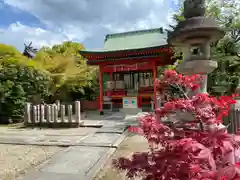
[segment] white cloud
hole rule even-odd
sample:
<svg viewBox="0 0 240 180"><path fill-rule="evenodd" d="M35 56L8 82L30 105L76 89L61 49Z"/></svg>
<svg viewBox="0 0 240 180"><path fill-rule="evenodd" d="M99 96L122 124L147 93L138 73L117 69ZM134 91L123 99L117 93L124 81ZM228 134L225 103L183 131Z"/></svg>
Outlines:
<svg viewBox="0 0 240 180"><path fill-rule="evenodd" d="M30 39L38 43L45 44L43 43L51 44L55 42L60 42L66 40L76 40L81 42L90 37L95 38L99 40L99 36L109 33L121 32L133 30L153 28L162 27L166 27L172 23L171 17L173 13L172 6L175 0L100 0L32 0L3 0L6 4L27 12L38 18L49 30L38 29L31 27L25 26L19 23L18 27L16 32L13 32L13 23L5 32L5 39L10 34L16 38L21 34L21 38ZM10 38L13 43L15 38ZM90 42L94 44L94 41Z"/></svg>
<svg viewBox="0 0 240 180"><path fill-rule="evenodd" d="M30 27L22 24L19 22L11 24L8 28L2 29L0 29L0 42L3 43L7 44L14 45L21 51L22 51L24 47L24 43L26 43L33 42L34 46L38 47L38 48L44 45L45 46L50 46L64 41L69 40L69 38L61 34L59 34L39 28Z"/></svg>

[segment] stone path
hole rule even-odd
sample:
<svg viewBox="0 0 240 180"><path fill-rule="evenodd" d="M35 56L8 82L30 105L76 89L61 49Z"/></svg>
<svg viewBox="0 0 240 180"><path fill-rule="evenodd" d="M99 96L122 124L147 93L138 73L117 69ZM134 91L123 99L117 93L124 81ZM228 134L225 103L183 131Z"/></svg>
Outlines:
<svg viewBox="0 0 240 180"><path fill-rule="evenodd" d="M101 119L103 127L90 131L90 133L85 133L79 134L75 132L72 134L68 134L65 131L65 135L50 133L42 134L38 134L34 137L30 137L27 133L20 135L16 132L12 132L12 135L10 136L6 133L0 133L0 143L8 143L36 145L47 145L70 146L63 151L61 151L53 156L52 158L31 170L23 176L20 177L16 180L86 180L91 180L96 174L101 167L113 153L121 142L124 140L124 134L123 134L127 127L129 122L133 122L136 121L136 117L129 117L128 121L125 121L126 117L125 116L121 118L121 114L116 114L108 117L104 120Z"/></svg>
<svg viewBox="0 0 240 180"><path fill-rule="evenodd" d="M57 154L52 158L48 161L45 162L38 167L33 169L27 173L27 175L18 179L19 180L89 180L93 178L101 166L105 161L113 153L115 149L111 148L103 147L69 147L64 151Z"/></svg>
<svg viewBox="0 0 240 180"><path fill-rule="evenodd" d="M126 129L126 125L125 128L122 128L121 131L116 128L111 128L109 127L98 132L91 133L87 135L83 136L75 136L71 135L65 136L48 136L44 135L40 136L33 136L15 135L11 135L11 136L4 134L6 135L0 135L0 143L3 144L8 144L25 145L29 145L50 146L87 146L85 145L92 146L104 146L111 147L117 139L121 137L121 135L124 131Z"/></svg>

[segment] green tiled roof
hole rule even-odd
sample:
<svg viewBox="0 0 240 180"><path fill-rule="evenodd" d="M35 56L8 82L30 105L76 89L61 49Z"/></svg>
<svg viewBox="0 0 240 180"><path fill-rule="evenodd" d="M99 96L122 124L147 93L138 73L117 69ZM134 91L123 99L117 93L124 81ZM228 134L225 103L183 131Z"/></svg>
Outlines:
<svg viewBox="0 0 240 180"><path fill-rule="evenodd" d="M155 28L157 29L152 29L135 31L125 32L123 33L109 34L106 36L103 49L97 49L93 50L87 49L84 51L91 51L95 52L108 51L128 50L133 49L139 49L152 47L161 46L167 45L167 35L163 30L162 28Z"/></svg>

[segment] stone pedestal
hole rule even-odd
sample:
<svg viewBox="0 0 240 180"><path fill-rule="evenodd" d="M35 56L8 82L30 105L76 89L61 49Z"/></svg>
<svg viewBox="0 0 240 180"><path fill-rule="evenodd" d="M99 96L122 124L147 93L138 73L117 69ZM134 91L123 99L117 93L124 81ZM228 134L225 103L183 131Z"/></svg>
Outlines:
<svg viewBox="0 0 240 180"><path fill-rule="evenodd" d="M121 108L120 111L121 112L127 115L135 115L142 111L140 108Z"/></svg>

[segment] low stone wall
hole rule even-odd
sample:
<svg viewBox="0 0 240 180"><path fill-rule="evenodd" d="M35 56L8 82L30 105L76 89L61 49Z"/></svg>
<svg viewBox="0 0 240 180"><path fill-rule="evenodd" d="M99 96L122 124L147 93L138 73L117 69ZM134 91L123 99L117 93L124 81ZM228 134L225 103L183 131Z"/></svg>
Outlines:
<svg viewBox="0 0 240 180"><path fill-rule="evenodd" d="M81 121L81 114L80 109L81 109L80 105L80 101L76 101L75 104L75 113L73 116L73 106L71 105L63 105L51 104L49 105L45 104L33 105L29 103L26 104L25 111L25 115L24 124L27 126L43 127L58 128L62 128L67 127L65 128L74 127L78 127L83 124L83 121Z"/></svg>

